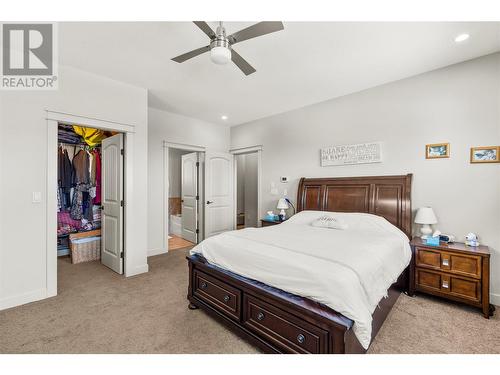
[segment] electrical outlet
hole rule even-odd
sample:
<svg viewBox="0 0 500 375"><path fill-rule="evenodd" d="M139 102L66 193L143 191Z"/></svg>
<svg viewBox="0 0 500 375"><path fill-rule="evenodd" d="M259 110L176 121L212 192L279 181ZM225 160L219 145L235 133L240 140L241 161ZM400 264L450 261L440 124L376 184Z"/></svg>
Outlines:
<svg viewBox="0 0 500 375"><path fill-rule="evenodd" d="M280 179L281 183L288 183L288 176L281 176Z"/></svg>

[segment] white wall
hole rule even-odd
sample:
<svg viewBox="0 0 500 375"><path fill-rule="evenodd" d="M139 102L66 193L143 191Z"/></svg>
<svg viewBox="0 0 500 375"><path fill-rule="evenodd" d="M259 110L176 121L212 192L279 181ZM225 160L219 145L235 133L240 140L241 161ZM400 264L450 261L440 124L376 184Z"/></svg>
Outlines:
<svg viewBox="0 0 500 375"><path fill-rule="evenodd" d="M148 249L149 255L159 254L165 252L163 234L165 199L163 195L164 166L163 149L163 141L200 146L211 150L228 152L229 146L229 128L157 109L149 108L148 115L148 153L149 157L148 162Z"/></svg>
<svg viewBox="0 0 500 375"><path fill-rule="evenodd" d="M191 151L186 151L179 149L169 148L169 193L169 197L181 197L181 179L182 159L182 155L189 153Z"/></svg>
<svg viewBox="0 0 500 375"><path fill-rule="evenodd" d="M480 235L481 241L492 248L492 291L495 303L500 304L500 164L469 164L470 146L500 145L500 54L494 54L350 95L238 126L231 129L231 147L241 147L262 144L262 199L261 216L267 209L274 209L278 197L270 195L270 183L274 181L281 191L286 188L291 199L295 200L299 177L323 177L403 174L414 173L412 198L413 210L427 204L434 208L439 221L437 227L444 232L455 234L461 241L470 230ZM371 141L384 141L384 163L349 166L319 167L319 151L321 147ZM451 142L451 155L449 159L425 160L425 143ZM278 178L284 175L290 177L290 184L281 184Z"/></svg>
<svg viewBox="0 0 500 375"><path fill-rule="evenodd" d="M131 274L147 270L146 256L147 228L147 90L67 67L60 66L59 77L59 91L0 91L0 98L0 177L1 181L0 200L1 204L0 217L0 309L46 297L46 242L47 194L46 190L47 156L47 131L46 110L58 111L76 115L136 125L133 166L134 180L134 195L137 217L126 219L134 221L136 243L128 244L126 272ZM42 203L32 203L32 194L36 191L42 192Z"/></svg>

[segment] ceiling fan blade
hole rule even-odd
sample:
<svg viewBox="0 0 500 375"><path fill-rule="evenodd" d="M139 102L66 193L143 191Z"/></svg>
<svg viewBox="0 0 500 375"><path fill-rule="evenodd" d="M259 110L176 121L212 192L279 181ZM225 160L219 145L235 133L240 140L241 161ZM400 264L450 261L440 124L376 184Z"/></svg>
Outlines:
<svg viewBox="0 0 500 375"><path fill-rule="evenodd" d="M216 34L215 33L208 24L204 21L193 21L193 23L199 27L207 36L211 39L215 38Z"/></svg>
<svg viewBox="0 0 500 375"><path fill-rule="evenodd" d="M206 46L191 51L173 58L171 59L176 62L181 63L185 61L201 54L209 51L210 50L210 46Z"/></svg>
<svg viewBox="0 0 500 375"><path fill-rule="evenodd" d="M248 76L256 71L246 60L233 49L231 51L231 59L236 65L244 74Z"/></svg>
<svg viewBox="0 0 500 375"><path fill-rule="evenodd" d="M284 29L283 23L279 21L265 21L253 25L239 31L228 36L228 38L231 44L239 43L239 42L260 36L279 31Z"/></svg>

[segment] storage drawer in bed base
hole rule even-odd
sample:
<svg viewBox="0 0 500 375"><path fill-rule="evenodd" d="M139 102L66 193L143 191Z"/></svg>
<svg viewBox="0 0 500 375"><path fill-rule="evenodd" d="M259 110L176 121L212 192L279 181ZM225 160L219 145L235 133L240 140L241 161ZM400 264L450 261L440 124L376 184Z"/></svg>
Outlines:
<svg viewBox="0 0 500 375"><path fill-rule="evenodd" d="M191 309L201 308L244 338L250 341L265 352L276 353L359 353L365 352L353 333L352 328L353 322L342 315L328 308L301 297L291 295L262 284L222 270L208 264L200 256L187 257L189 266L189 281L188 298ZM398 288L394 285L389 292L389 297L380 302L381 308L377 309L373 316L373 337L378 331L399 294Z"/></svg>

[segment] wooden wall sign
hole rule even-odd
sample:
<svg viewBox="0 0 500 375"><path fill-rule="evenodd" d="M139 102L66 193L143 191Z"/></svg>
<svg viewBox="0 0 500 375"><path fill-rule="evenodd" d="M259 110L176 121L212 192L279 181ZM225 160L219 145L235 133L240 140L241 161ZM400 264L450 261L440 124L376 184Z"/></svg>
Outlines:
<svg viewBox="0 0 500 375"><path fill-rule="evenodd" d="M347 165L356 164L377 163L382 161L381 148L381 142L372 142L370 143L366 143L347 145L339 145L321 149L321 166L328 166Z"/></svg>

